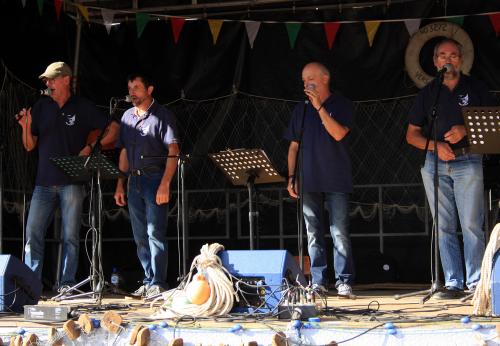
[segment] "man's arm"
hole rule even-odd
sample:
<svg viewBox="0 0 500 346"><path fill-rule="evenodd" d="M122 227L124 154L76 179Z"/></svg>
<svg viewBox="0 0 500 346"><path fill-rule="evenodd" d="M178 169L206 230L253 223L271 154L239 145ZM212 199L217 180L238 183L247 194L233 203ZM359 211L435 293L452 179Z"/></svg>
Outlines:
<svg viewBox="0 0 500 346"><path fill-rule="evenodd" d="M125 184L126 178L122 177L118 177L117 184L114 196L115 201L118 206L124 206L127 204L126 201ZM120 152L119 159L119 170L122 172L127 172L129 168L129 164L128 162L126 149L122 148Z"/></svg>
<svg viewBox="0 0 500 346"><path fill-rule="evenodd" d="M287 189L291 197L297 198L297 194L296 181L294 174L295 170L297 154L299 146L299 143L295 141L291 141L289 146L287 163L288 161L288 182Z"/></svg>
<svg viewBox="0 0 500 346"><path fill-rule="evenodd" d="M422 133L422 127L410 124L409 123L406 135L406 139L409 144L419 149L425 149L427 139ZM454 160L455 156L451 148L448 143L437 141L438 156L441 160L446 161ZM435 142L432 140L430 140L428 149L431 151L435 151ZM453 130L453 129L448 132Z"/></svg>
<svg viewBox="0 0 500 346"><path fill-rule="evenodd" d="M157 191L156 198L156 203L159 205L168 203L170 199L170 184L172 179L175 174L177 166L178 158L176 157L167 158L165 171ZM168 144L168 156L175 156L179 155L180 151L178 143Z"/></svg>
<svg viewBox="0 0 500 346"><path fill-rule="evenodd" d="M318 113L323 124L326 130L330 135L332 137L337 141L341 141L347 134L350 130L348 127L344 126L338 122L332 117L330 115L326 109L322 107Z"/></svg>
<svg viewBox="0 0 500 346"><path fill-rule="evenodd" d="M19 113L18 119L18 123L19 123L22 129L22 140L24 148L28 151L32 150L36 147L37 143L37 136L33 136L31 129L32 121L31 108L27 109L23 109Z"/></svg>
<svg viewBox="0 0 500 346"><path fill-rule="evenodd" d="M118 136L119 132L119 125L116 121L112 121L106 128L102 139L101 140L101 146L103 147L115 142ZM95 145L95 141L92 143L88 144L80 151L79 156L88 156L92 150L92 149Z"/></svg>

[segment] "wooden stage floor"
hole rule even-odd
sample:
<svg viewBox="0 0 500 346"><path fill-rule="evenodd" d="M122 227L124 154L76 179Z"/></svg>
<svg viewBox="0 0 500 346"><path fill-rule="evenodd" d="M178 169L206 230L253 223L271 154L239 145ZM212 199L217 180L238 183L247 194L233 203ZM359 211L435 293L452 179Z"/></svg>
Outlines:
<svg viewBox="0 0 500 346"><path fill-rule="evenodd" d="M493 344L495 328L500 319L495 317L479 317L471 316L472 309L470 301L462 303L458 300L440 300L433 297L424 304L421 303L422 295L395 300L393 295L428 289L429 285L387 284L363 285L354 286L355 299L340 298L331 293L327 299L327 308L320 315L320 322L311 324L304 320L303 327L317 328L316 336L327 331L342 330L346 332L354 331L355 336L367 331L378 330L379 334L383 332L388 323L393 323L400 332L407 330L465 330L473 328L475 324L488 331L483 338L489 338L488 345ZM100 307L90 300L67 300L60 302L40 301L39 305L71 306L76 316L87 312L91 317L99 320L106 311L114 310L123 317L125 330L129 331L138 323L160 331L161 325L173 329L184 330L184 340L186 344L228 345L235 344L227 339L217 340L223 333L227 333L238 323L243 330L261 330L271 334L280 331L291 332L290 319L264 318L256 318L250 315L232 315L218 319L196 319L186 318L178 320L159 320L152 318L157 308L143 301L121 296L105 296ZM4 342L23 329L27 332L37 332L43 334L51 326L61 330L64 322L35 322L25 320L23 315L5 314L0 316L0 336ZM213 341L202 343L189 341L189 330L201 330L212 331ZM244 339L241 335L238 344L244 344L258 334L253 334ZM472 321L466 325L460 321L465 316L470 316ZM336 341L341 341L342 333L337 333ZM318 345L309 340L309 345ZM123 344L116 342L104 344Z"/></svg>

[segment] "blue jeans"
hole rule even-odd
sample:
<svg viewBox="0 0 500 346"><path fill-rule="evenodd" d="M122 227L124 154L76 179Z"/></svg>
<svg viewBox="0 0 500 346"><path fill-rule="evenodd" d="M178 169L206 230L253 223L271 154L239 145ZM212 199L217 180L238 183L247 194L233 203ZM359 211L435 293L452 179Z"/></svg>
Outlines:
<svg viewBox="0 0 500 346"><path fill-rule="evenodd" d="M459 155L455 160L446 162L439 160L438 164L439 184L438 198L439 232L439 250L445 278L445 285L460 289L464 288L463 262L457 234L458 221L462 229L466 275L466 286L471 288L476 286L480 278L481 263L485 249L485 238L482 226L484 213L483 188L483 177L482 156L474 154ZM427 197L431 211L434 217L434 153L427 153L425 165L421 170Z"/></svg>
<svg viewBox="0 0 500 346"><path fill-rule="evenodd" d="M167 267L168 262L167 251L167 230L168 204L158 205L156 202L156 195L163 173L159 172L158 173L139 176L130 176L128 183L128 206L134 237L137 247L137 254L145 273L145 277L143 283L147 286L158 285L166 289Z"/></svg>
<svg viewBox="0 0 500 346"><path fill-rule="evenodd" d="M352 284L354 277L354 269L352 255L350 236L348 230L349 219L348 208L348 194L336 192L318 193L304 193L303 198L303 207L304 219L306 224L308 241L308 251L310 256L312 280L313 284L327 285L327 259L325 247L325 240L322 220L323 204L328 211L330 233L332 237L333 245L333 263L335 272L336 286L342 283Z"/></svg>
<svg viewBox="0 0 500 346"><path fill-rule="evenodd" d="M37 186L37 185L34 189L29 212L26 229L25 264L33 270L41 280L42 276L42 271L46 232L49 225L53 218L54 214L59 202L61 210L62 222L62 236L63 240L62 251L62 273L60 285L70 285L75 283L75 276L78 266L79 244L79 234L81 226L81 218L83 201L85 196L84 185Z"/></svg>

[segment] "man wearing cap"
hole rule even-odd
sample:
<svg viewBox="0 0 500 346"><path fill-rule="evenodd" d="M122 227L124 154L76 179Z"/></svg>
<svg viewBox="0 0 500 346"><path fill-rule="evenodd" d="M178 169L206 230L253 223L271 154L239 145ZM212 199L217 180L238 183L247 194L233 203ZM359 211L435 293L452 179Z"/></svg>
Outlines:
<svg viewBox="0 0 500 346"><path fill-rule="evenodd" d="M59 283L59 291L75 283L75 276L78 264L79 245L82 205L85 194L83 185L74 183L58 168L51 162L49 158L82 155L89 155L93 144L86 145L87 134L94 129L103 128L107 121L105 115L96 108L90 101L72 94L70 89L72 73L71 69L65 62L56 62L49 65L43 74L38 77L46 84L50 96L41 98L31 109L24 109L19 112L18 121L22 129L22 141L26 150L30 151L37 147L39 156L35 188L33 192L26 228L25 262L41 279L42 273L45 233L52 219L57 206L61 208L62 224L63 258L61 278ZM117 124L109 127L102 141L102 145L115 141L117 134Z"/></svg>

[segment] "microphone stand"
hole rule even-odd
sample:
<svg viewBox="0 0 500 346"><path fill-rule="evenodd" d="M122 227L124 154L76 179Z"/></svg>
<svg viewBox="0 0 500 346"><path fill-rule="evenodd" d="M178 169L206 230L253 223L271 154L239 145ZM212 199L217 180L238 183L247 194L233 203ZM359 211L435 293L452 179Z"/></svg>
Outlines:
<svg viewBox="0 0 500 346"><path fill-rule="evenodd" d="M434 243L433 249L434 253L433 280L429 289L400 295L396 294L393 299L397 299L423 294L426 294L421 300L422 305L436 293L443 291L442 283L440 278L439 271L440 258L439 257L439 217L438 213L439 205L439 201L438 197L439 189L438 157L437 122L438 117L437 108L441 92L444 77L444 73L439 73L436 78L437 82L436 84L438 88L431 110L430 120L430 132L432 133L434 144L434 175L433 179L434 195L434 218L433 237ZM428 135L423 155L423 162L422 167L425 165L426 155L429 149L430 137Z"/></svg>
<svg viewBox="0 0 500 346"><path fill-rule="evenodd" d="M293 188L295 189L296 183L298 180L298 188L297 192L298 200L298 246L299 266L302 271L304 266L303 243L304 226L303 213L303 157L302 142L304 130L304 126L306 113L306 108L309 103L308 99L304 103L298 141L298 148L295 159L294 175L295 177L293 184Z"/></svg>

